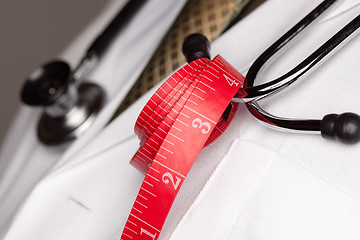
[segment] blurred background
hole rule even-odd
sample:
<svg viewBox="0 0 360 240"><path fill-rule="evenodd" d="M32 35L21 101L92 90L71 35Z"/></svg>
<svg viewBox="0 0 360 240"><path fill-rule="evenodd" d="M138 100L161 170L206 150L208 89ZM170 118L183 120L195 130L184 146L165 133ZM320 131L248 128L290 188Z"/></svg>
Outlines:
<svg viewBox="0 0 360 240"><path fill-rule="evenodd" d="M107 1L97 0L0 0L0 90L0 145L13 118L20 103L19 93L26 77L34 68L49 60L54 59L100 11Z"/></svg>

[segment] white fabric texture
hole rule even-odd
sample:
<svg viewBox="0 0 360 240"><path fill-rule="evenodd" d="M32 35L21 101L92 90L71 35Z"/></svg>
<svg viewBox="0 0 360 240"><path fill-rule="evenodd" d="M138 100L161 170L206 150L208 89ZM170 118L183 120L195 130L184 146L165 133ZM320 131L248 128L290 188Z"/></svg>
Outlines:
<svg viewBox="0 0 360 240"><path fill-rule="evenodd" d="M1 151L0 160L0 237L5 234L17 210L22 202L33 189L39 181L51 172L59 169L68 162L68 158L80 149L102 130L129 89L138 77L185 3L185 0L172 0L164 2L160 0L148 0L135 17L115 39L97 67L87 79L97 83L103 87L107 95L106 105L88 131L82 136L72 143L56 147L47 147L39 143L36 136L36 128L40 110L35 110L28 107L22 107L19 111L9 132ZM79 35L59 57L69 62L73 67L80 59L91 42L125 4L127 0L111 0L92 23ZM58 234L59 239L71 239L71 237L64 237ZM47 239L56 239L51 236Z"/></svg>
<svg viewBox="0 0 360 240"><path fill-rule="evenodd" d="M215 170L193 202L184 215L169 239L340 239L359 239L360 209L359 160L360 148L357 144L350 146L322 139L319 135L307 135L278 132L261 125L242 107L225 135L213 145L203 151L192 169L182 189L184 193L179 196L177 202L189 197L189 193L197 181L197 173L203 170L206 163L214 160L212 156L219 149L229 149L230 144L223 140L233 143L230 150L224 154ZM288 90L263 102L264 108L272 113L285 117L306 118L320 118L328 113L359 112L360 103L358 99L360 91L358 79L359 49L359 37L356 37L331 58L300 83ZM212 46L214 54L219 52L238 69L246 69L261 52L317 5L321 1L268 1L247 18L228 32ZM326 14L277 60L272 61L272 65L262 71L258 82L264 82L279 76L304 58L359 13L359 7L353 4L344 12L344 1Z"/></svg>
<svg viewBox="0 0 360 240"><path fill-rule="evenodd" d="M183 185L169 215L159 239L181 240L186 239L317 239L360 239L360 145L347 145L324 139L319 136L275 131L264 126L255 120L241 105L234 120L227 130L216 142L202 150ZM0 195L0 213L7 217L0 219L4 240L38 239L95 239L118 239L134 201L143 176L127 164L138 147L138 141L133 132L133 126L139 112L156 88L154 88L110 124L97 134L109 114L116 106L117 102L111 100L100 117L97 129L65 148L47 148L35 143L34 131L37 113L26 108L20 111L2 151L0 166L9 166L1 170ZM261 102L265 109L276 115L299 118L321 118L327 113L360 112L360 85L359 80L360 50L359 37L356 36L328 60L306 77L303 81L284 92ZM260 53L322 1L319 0L268 0L218 39L212 45L212 56L220 54L243 74ZM360 12L359 0L345 0L339 2L315 23L289 48L279 57L271 61L271 65L261 72L258 83L269 81L290 69L302 60ZM113 79L106 68L122 61L117 54L102 63L92 76L102 82L102 77ZM114 82L109 79L105 88L113 98L120 101L117 92L121 86L112 90L109 86ZM30 193L19 209L15 200L18 193L23 197ZM173 17L177 14L168 10L177 0L167 6L162 2L164 12ZM131 40L121 40L126 46L131 47ZM17 214L12 222L13 209L17 209ZM160 0L154 0L149 4L159 5ZM71 47L65 51L69 57L72 53ZM100 26L96 20L90 27L95 26ZM32 183L22 187L31 179Z"/></svg>

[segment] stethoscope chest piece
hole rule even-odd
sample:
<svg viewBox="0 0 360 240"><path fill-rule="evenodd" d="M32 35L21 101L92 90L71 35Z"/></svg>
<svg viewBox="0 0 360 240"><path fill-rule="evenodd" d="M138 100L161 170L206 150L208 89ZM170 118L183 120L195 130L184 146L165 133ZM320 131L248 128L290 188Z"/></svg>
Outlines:
<svg viewBox="0 0 360 240"><path fill-rule="evenodd" d="M101 57L105 52L110 43L117 35L129 22L140 8L148 1L144 0L131 0L124 6L119 11L99 35L94 40L90 45L76 68L72 71L69 65L63 61L52 61L34 70L27 79L21 93L22 101L27 105L44 107L44 112L40 119L37 130L40 141L47 145L57 145L71 140L81 135L90 125L101 108L105 99L105 94L98 85L90 83L83 83L83 79L89 71L93 69Z"/></svg>
<svg viewBox="0 0 360 240"><path fill-rule="evenodd" d="M37 132L40 141L47 145L55 145L67 142L81 135L90 125L101 108L104 101L104 93L98 85L90 83L81 83L77 88L73 79L71 70L67 63L56 60L48 63L34 70L29 76L25 83L21 93L22 102L32 106L42 106L44 111L38 124Z"/></svg>

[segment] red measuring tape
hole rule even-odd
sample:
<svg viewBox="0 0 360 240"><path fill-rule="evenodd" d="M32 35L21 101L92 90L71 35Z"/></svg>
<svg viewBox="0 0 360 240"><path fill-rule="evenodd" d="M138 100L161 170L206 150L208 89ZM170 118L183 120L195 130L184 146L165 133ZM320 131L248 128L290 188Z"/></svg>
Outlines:
<svg viewBox="0 0 360 240"><path fill-rule="evenodd" d="M146 175L129 216L122 234L121 240L134 239L154 240L158 239L160 232L177 194L187 174L202 148L214 140L226 129L234 115L237 105L233 109L228 120L220 119L223 113L243 83L245 78L218 54L212 61L204 58L191 62L172 75L155 93L146 104L139 116L135 125L135 132L140 140L140 147L130 163L140 171Z"/></svg>

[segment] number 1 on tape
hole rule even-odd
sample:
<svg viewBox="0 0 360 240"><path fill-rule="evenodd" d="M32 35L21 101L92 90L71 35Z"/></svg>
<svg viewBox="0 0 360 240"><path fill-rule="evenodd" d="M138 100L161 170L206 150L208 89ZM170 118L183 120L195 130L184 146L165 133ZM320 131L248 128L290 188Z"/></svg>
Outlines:
<svg viewBox="0 0 360 240"><path fill-rule="evenodd" d="M219 121L222 114L244 81L244 77L219 55L211 61L207 59L199 59L188 64L170 77L157 91L148 102L140 114L135 125L135 130L141 141L141 146L130 163L146 175L140 189L121 236L123 240L132 239L157 240L175 198L191 167L209 137L213 139L220 135L229 123Z"/></svg>

